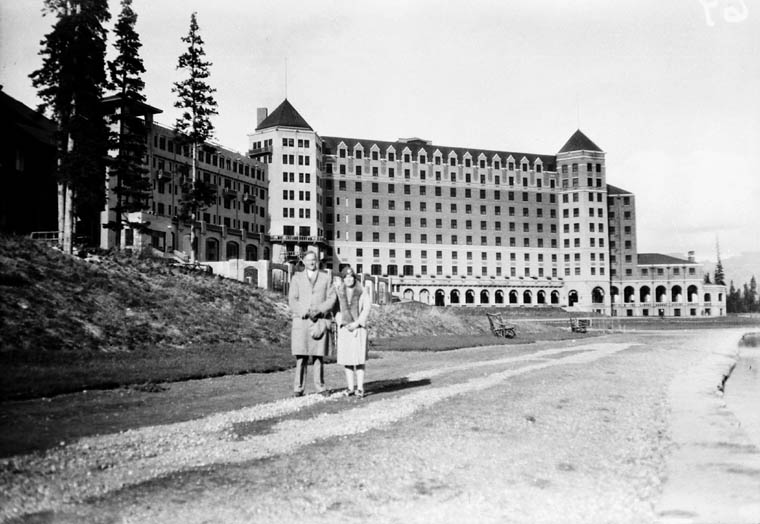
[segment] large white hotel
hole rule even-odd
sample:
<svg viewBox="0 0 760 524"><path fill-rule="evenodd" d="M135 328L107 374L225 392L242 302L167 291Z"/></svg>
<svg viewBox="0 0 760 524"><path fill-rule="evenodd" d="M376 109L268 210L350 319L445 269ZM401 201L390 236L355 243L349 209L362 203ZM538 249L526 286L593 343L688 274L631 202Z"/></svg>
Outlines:
<svg viewBox="0 0 760 524"><path fill-rule="evenodd" d="M725 314L725 287L704 284L702 267L692 259L655 254L638 254L636 248L635 203L633 194L606 183L605 152L578 129L555 155L441 146L419 137L387 141L318 135L287 99L270 114L260 108L256 130L249 135L250 155L267 165L269 184L269 237L273 261L293 260L305 249L318 249L329 266L353 265L359 273L391 277L395 292L403 297L437 305L555 305L622 316L701 316Z"/></svg>

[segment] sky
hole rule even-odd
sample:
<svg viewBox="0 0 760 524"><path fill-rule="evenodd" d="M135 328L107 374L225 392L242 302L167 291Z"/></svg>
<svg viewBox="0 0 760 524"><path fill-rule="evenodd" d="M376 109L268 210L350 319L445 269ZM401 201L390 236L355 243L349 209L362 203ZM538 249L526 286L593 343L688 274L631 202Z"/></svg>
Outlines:
<svg viewBox="0 0 760 524"><path fill-rule="evenodd" d="M156 120L171 126L178 115L171 87L183 75L175 68L192 11L196 11L208 59L212 62L210 82L215 89L220 114L214 119L216 141L238 151L248 150L247 135L256 128L256 107L275 108L286 96L319 135L388 140L415 136L443 145L554 155L578 127L606 152L607 182L636 193L639 252L682 254L694 249L698 260L715 259L717 241L723 258L746 252L760 252L760 3L752 0L583 0L362 1L345 0L133 0L141 42L148 102L164 111ZM34 107L39 103L28 75L40 66L39 41L50 31L54 18L42 15L42 0L1 0L0 5L0 81L6 93ZM119 10L119 1L110 0L113 23Z"/></svg>

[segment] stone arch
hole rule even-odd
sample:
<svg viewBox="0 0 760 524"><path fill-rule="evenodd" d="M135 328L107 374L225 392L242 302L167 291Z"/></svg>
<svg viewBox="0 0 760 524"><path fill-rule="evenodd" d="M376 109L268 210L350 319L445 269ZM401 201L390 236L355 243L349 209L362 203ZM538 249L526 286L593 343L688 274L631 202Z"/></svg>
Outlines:
<svg viewBox="0 0 760 524"><path fill-rule="evenodd" d="M497 304L503 304L504 302L504 292L501 290L496 290L494 294L494 303Z"/></svg>
<svg viewBox="0 0 760 524"><path fill-rule="evenodd" d="M426 289L422 289L419 293L419 302L421 302L425 304L429 304L429 300L430 294L428 290Z"/></svg>
<svg viewBox="0 0 760 524"><path fill-rule="evenodd" d="M515 290L511 290L509 293L509 303L512 304L518 304L518 292Z"/></svg>
<svg viewBox="0 0 760 524"><path fill-rule="evenodd" d="M539 290L537 293L537 304L546 304L546 292L543 290Z"/></svg>
<svg viewBox="0 0 760 524"><path fill-rule="evenodd" d="M445 306L445 292L441 289L437 289L435 292L435 306L442 307L440 306Z"/></svg>
<svg viewBox="0 0 760 524"><path fill-rule="evenodd" d="M697 302L699 301L698 296L698 289L696 285L690 285L687 289L687 298L688 302Z"/></svg>
<svg viewBox="0 0 760 524"><path fill-rule="evenodd" d="M488 291L489 290L483 289L480 293L480 304L489 304L490 299L490 295Z"/></svg>
<svg viewBox="0 0 760 524"><path fill-rule="evenodd" d="M414 300L414 292L412 289L408 288L404 290L403 295L404 300L410 300L408 301Z"/></svg>
<svg viewBox="0 0 760 524"><path fill-rule="evenodd" d="M578 294L576 290L571 290L568 294L568 305L569 307L573 307L579 300Z"/></svg>
<svg viewBox="0 0 760 524"><path fill-rule="evenodd" d="M624 289L624 302L627 303L631 303L635 301L635 290L633 286L626 286Z"/></svg>
<svg viewBox="0 0 760 524"><path fill-rule="evenodd" d="M560 295L559 291L555 290L551 292L550 297L550 303L554 305L559 304L560 299Z"/></svg>
<svg viewBox="0 0 760 524"><path fill-rule="evenodd" d="M639 301L642 303L649 303L651 299L651 288L648 286L642 286L639 291Z"/></svg>
<svg viewBox="0 0 760 524"><path fill-rule="evenodd" d="M239 251L239 246L238 242L234 241L228 241L226 244L225 254L227 260L238 259L240 250Z"/></svg>
<svg viewBox="0 0 760 524"><path fill-rule="evenodd" d="M468 304L474 304L475 300L475 293L472 289L468 289L465 293L465 303Z"/></svg>
<svg viewBox="0 0 760 524"><path fill-rule="evenodd" d="M460 302L460 294L458 290L456 289L452 289L449 295L449 302L452 304L459 304Z"/></svg>
<svg viewBox="0 0 760 524"><path fill-rule="evenodd" d="M531 304L532 302L532 292L529 290L525 290L523 293L523 304Z"/></svg>
<svg viewBox="0 0 760 524"><path fill-rule="evenodd" d="M247 244L245 251L245 261L254 261L258 260L258 249L256 245L251 244Z"/></svg>
<svg viewBox="0 0 760 524"><path fill-rule="evenodd" d="M207 261L219 261L219 255L220 257L219 248L219 241L214 238L207 238L205 243L206 253L206 257L205 257Z"/></svg>
<svg viewBox="0 0 760 524"><path fill-rule="evenodd" d="M671 302L678 303L682 302L682 290L681 286L677 285L676 285L671 288Z"/></svg>
<svg viewBox="0 0 760 524"><path fill-rule="evenodd" d="M598 286L592 289L592 303L595 304L603 304L604 302L604 289Z"/></svg>
<svg viewBox="0 0 760 524"><path fill-rule="evenodd" d="M665 286L661 285L657 286L655 292L656 302L661 303L663 303L667 301L667 291Z"/></svg>

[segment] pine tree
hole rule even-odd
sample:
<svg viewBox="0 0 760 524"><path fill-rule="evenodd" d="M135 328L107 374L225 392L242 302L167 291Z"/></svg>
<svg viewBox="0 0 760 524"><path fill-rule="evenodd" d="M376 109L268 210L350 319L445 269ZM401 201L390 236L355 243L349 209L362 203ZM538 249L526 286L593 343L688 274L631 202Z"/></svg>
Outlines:
<svg viewBox="0 0 760 524"><path fill-rule="evenodd" d="M109 222L108 227L116 231L116 247L121 246L121 231L127 222L127 214L147 208L151 190L151 183L148 177L148 171L144 166L144 159L147 149L145 123L134 110L136 104L145 100L143 93L144 83L142 79L145 69L139 54L141 43L135 28L137 17L131 6L133 0L121 0L122 9L114 29L116 57L109 64L111 87L119 96L119 112L112 117L112 121L118 124L118 131L112 138L112 147L117 150L117 156L112 159L110 172L115 199L115 221ZM146 224L134 223L130 225L139 229Z"/></svg>
<svg viewBox="0 0 760 524"><path fill-rule="evenodd" d="M748 291L748 312L756 312L760 310L760 304L758 301L757 282L755 276L753 275L750 281Z"/></svg>
<svg viewBox="0 0 760 524"><path fill-rule="evenodd" d="M720 254L718 253L717 263L714 272L714 278L715 284L720 285L725 285L725 276L724 271L720 257Z"/></svg>
<svg viewBox="0 0 760 524"><path fill-rule="evenodd" d="M39 108L43 112L48 111L58 126L58 201L59 241L63 250L70 254L73 250L76 224L79 219L84 225L94 226L93 220L105 206L105 160L108 148L108 131L101 102L103 91L107 83L105 68L106 30L102 25L110 19L107 0L45 0L44 12L53 14L57 19L50 33L40 42L41 48L39 53L43 58L42 67L31 74L32 83L42 101Z"/></svg>
<svg viewBox="0 0 760 524"><path fill-rule="evenodd" d="M187 51L179 57L177 68L187 72L187 78L174 84L173 92L179 96L174 106L183 111L182 116L176 120L175 127L177 138L190 146L192 159L190 180L183 185L183 197L181 201L181 215L191 220L191 263L197 259L198 245L195 235L195 222L205 208L212 204L215 198L215 189L198 178L197 166L199 149L212 135L213 129L210 116L217 114L217 104L212 94L217 90L210 87L206 81L210 75L209 70L211 63L205 60L204 42L200 35L195 12L190 19L190 29L188 35L181 40L189 45Z"/></svg>

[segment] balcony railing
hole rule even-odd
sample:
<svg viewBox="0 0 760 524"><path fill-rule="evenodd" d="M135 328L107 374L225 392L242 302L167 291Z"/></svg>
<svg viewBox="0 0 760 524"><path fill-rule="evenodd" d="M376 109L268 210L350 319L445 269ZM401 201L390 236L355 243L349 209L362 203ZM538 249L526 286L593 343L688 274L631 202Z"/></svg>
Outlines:
<svg viewBox="0 0 760 524"><path fill-rule="evenodd" d="M271 145L262 147L250 149L248 152L248 156L252 158L272 153L273 149Z"/></svg>
<svg viewBox="0 0 760 524"><path fill-rule="evenodd" d="M310 236L288 235L268 235L269 240L272 242L295 242L318 243L325 243L325 236Z"/></svg>

